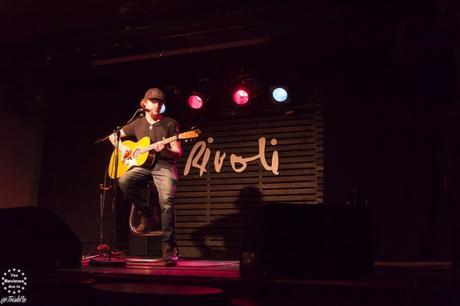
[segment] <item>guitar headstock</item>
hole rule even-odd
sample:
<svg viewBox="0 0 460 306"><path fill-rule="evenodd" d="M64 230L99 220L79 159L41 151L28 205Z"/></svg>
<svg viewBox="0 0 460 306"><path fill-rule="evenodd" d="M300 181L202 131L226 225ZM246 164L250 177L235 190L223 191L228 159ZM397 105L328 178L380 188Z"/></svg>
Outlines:
<svg viewBox="0 0 460 306"><path fill-rule="evenodd" d="M178 135L178 139L187 139L196 138L201 134L201 130L197 129L194 129L189 131L181 133Z"/></svg>

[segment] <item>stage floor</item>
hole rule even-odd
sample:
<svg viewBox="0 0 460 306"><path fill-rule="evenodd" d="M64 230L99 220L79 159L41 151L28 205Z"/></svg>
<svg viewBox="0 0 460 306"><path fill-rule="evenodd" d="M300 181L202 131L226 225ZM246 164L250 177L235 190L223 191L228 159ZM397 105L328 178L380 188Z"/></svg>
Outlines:
<svg viewBox="0 0 460 306"><path fill-rule="evenodd" d="M35 301L45 302L52 305L60 305L61 300L70 295L75 297L74 305L91 305L94 298L98 304L108 302L115 305L124 305L121 301L136 299L147 301L153 296L158 299L158 289L164 294L164 286L173 291L177 289L177 294L183 294L184 287L200 286L206 289L220 290L224 293L219 302L213 301L212 305L256 306L269 305L395 305L456 305L455 285L451 262L375 262L374 274L365 279L302 279L278 278L251 280L240 278L239 261L200 260L194 259L179 259L177 267L164 267L160 259L150 259L134 257L127 257L127 267L103 267L89 265L88 260L83 260L81 267L62 269L43 270L34 274L35 291L32 297ZM191 303L178 300L178 305L209 305L200 300ZM163 304L170 304L171 293ZM121 296L115 295L119 289ZM107 290L111 291L109 296Z"/></svg>
<svg viewBox="0 0 460 306"><path fill-rule="evenodd" d="M126 267L110 267L92 266L89 262L88 258L82 260L82 266L78 268L60 270L68 272L80 273L81 275L116 278L128 278L133 279L137 278L154 280L177 279L193 281L198 280L217 281L221 280L232 281L238 281L240 277L238 261L199 260L189 259L179 259L176 267L165 267L161 259L157 259L134 257L126 257L127 264Z"/></svg>
<svg viewBox="0 0 460 306"><path fill-rule="evenodd" d="M127 263L126 267L94 266L89 264L89 257L82 259L82 266L77 268L58 269L54 272L69 273L98 277L124 278L128 277L132 278L140 277L144 279L151 279L180 278L186 280L206 280L210 281L215 280L236 281L240 281L239 261L233 260L214 260L192 259L181 258L177 263L177 267L164 267L161 258L125 257ZM374 264L374 272L368 279L359 281L365 283L383 281L399 281L403 280L412 281L435 281L439 283L440 278L445 283L449 283L452 279L452 263L447 261L376 261ZM283 281L308 282L318 282L323 283L327 281L334 281L333 279L325 280L319 280L295 279L284 278ZM340 282L347 282L345 279ZM355 285L357 281L352 281Z"/></svg>

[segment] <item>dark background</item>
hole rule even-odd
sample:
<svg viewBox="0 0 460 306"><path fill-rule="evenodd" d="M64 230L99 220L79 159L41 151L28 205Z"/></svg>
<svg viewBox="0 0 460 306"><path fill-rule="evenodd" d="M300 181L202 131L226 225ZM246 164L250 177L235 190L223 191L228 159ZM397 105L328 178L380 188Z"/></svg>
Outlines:
<svg viewBox="0 0 460 306"><path fill-rule="evenodd" d="M8 118L17 118L23 125L14 130L2 127L9 147L2 145L2 160L6 160L1 185L24 184L24 179L13 175L19 173L34 183L36 173L21 160L35 160L41 166L38 191L23 190L32 200L17 204L20 191L2 188L3 198L10 199L0 206L36 205L53 210L68 223L84 243L97 242L98 185L102 182L111 148L108 144L94 145L96 139L110 133L114 126L128 119L146 89L153 86L165 87L170 98L168 114L191 124L232 107L228 93L240 73L249 73L263 89L274 84L287 84L292 94L293 108L308 102L314 89L322 92L325 124L325 205L344 205L354 189L367 200L372 210L376 259L399 260L450 260L456 209L455 167L457 110L456 16L454 1L390 2L367 4L363 1L352 1L342 5L339 1L231 1L195 1L185 5L179 1L79 1L74 3L46 2L23 1L3 1L1 11L1 113ZM178 103L190 88L205 87L212 92L214 107L202 117L191 119L187 109ZM151 59L108 65L95 65L100 60L149 53ZM36 122L34 131L44 130L43 143L32 145L38 153L23 157L12 152L34 152L29 145L39 136L30 133L25 123ZM232 42L249 40L260 37L264 42L256 45L228 48ZM196 52L191 47L212 46L221 45L219 50ZM259 106L270 102L262 93L258 99ZM13 141L17 135L24 135L20 144ZM169 56L174 49L177 55Z"/></svg>

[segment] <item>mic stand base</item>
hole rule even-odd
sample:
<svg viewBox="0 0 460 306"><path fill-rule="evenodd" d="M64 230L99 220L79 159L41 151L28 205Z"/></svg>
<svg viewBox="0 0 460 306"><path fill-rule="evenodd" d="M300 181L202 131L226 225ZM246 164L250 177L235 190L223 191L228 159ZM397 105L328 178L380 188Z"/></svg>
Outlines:
<svg viewBox="0 0 460 306"><path fill-rule="evenodd" d="M106 267L125 267L127 266L127 262L125 258L121 258L113 257L109 258L108 256L104 255L99 255L97 256L89 259L89 263L91 266Z"/></svg>
<svg viewBox="0 0 460 306"><path fill-rule="evenodd" d="M123 253L120 251L112 251L111 247L106 244L100 244L97 248L99 254L89 259L89 264L93 266L116 267L125 267L127 264L127 260L123 257Z"/></svg>

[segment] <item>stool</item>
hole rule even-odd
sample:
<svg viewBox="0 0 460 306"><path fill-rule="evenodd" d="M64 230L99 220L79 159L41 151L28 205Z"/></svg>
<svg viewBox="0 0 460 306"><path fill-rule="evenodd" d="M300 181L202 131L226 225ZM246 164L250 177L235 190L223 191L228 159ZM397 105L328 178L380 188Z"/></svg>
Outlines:
<svg viewBox="0 0 460 306"><path fill-rule="evenodd" d="M130 230L134 235L139 236L145 237L162 236L163 233L162 230L158 230L146 232L141 232L137 231L135 226L134 225L135 210L136 211L134 204L132 204L131 207L129 219L129 224ZM155 187L153 183L154 182L148 182L147 187L146 185L147 191L147 202L151 204L151 192L156 191ZM161 227L161 223L160 221L160 225Z"/></svg>

